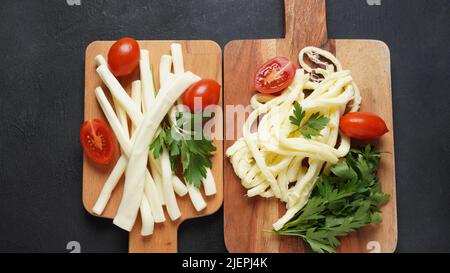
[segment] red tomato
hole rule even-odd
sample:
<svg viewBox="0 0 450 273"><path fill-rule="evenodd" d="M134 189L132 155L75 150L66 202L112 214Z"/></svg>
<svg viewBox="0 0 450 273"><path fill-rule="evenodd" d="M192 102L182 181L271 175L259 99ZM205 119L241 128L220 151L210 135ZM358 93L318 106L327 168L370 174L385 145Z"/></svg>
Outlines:
<svg viewBox="0 0 450 273"><path fill-rule="evenodd" d="M207 106L212 105L218 104L220 99L220 91L221 87L219 83L214 80L208 79L202 79L189 87L185 93L183 98L183 102L192 112L196 112L200 110L204 110ZM195 105L195 98L199 98L200 100L199 105Z"/></svg>
<svg viewBox="0 0 450 273"><path fill-rule="evenodd" d="M355 112L344 115L340 120L340 128L344 134L348 136L356 139L367 140L372 140L376 138L380 137L385 134L389 131L383 119L375 114L364 112Z"/></svg>
<svg viewBox="0 0 450 273"><path fill-rule="evenodd" d="M112 131L108 125L103 121L97 119L93 119L87 121L83 123L80 129L80 141L84 151L87 156L95 162L102 164L108 164L111 160L115 152L115 142Z"/></svg>
<svg viewBox="0 0 450 273"><path fill-rule="evenodd" d="M260 67L256 73L255 78L255 86L256 90L262 93L276 93L281 91L287 88L291 84L294 79L296 72L296 68L295 64L291 63L288 58L282 57L275 57L265 63Z"/></svg>
<svg viewBox="0 0 450 273"><path fill-rule="evenodd" d="M117 77L125 76L130 74L137 68L139 64L140 54L140 49L137 41L131 38L122 38L114 43L111 47L108 54L108 61L109 67L112 73Z"/></svg>

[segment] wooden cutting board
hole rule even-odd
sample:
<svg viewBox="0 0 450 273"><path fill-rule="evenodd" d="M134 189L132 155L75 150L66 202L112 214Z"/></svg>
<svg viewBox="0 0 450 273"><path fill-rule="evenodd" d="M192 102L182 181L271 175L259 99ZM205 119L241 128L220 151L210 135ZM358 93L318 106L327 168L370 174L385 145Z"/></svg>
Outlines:
<svg viewBox="0 0 450 273"><path fill-rule="evenodd" d="M285 15L286 33L284 39L249 40L232 41L226 45L224 52L224 105L249 105L250 99L254 94L252 79L257 68L270 58L277 56L285 56L298 63L298 53L304 46L317 46L333 52L342 63L344 68L352 71L354 79L361 89L363 100L361 110L377 113L384 119L391 131L376 144L379 150L388 152L382 156L379 175L383 191L391 195L391 200L382 209L383 224L365 228L341 240L342 244L338 251L343 252L394 252L397 241L397 226L395 180L393 128L389 48L382 42L371 40L327 40L326 15L326 0L285 0ZM286 212L284 206L277 199L249 198L245 196L246 192L228 160L225 158L224 169L225 184L224 189L224 222L226 246L230 252L307 252L308 250L299 238L280 237L265 231L271 230L272 224ZM232 127L229 118L225 124L226 136L236 134L235 128L242 128L242 123ZM226 138L225 143L225 150L235 142Z"/></svg>
<svg viewBox="0 0 450 273"><path fill-rule="evenodd" d="M217 211L223 203L223 181L222 177L223 171L223 145L221 140L215 140L214 144L218 148L212 160L213 164L212 172L217 186L217 195L210 197L204 197L208 207L200 212L196 212L190 200L188 195L177 199L182 215L177 221L172 222L166 212L166 222L155 225L154 235L145 238L140 235L141 224L139 215L135 225L129 236L129 252L177 252L177 231L179 226L184 220L209 215ZM222 56L221 49L215 42L209 41L139 41L141 49L149 50L152 65L157 86L159 86L159 64L161 55L170 53L170 44L174 42L181 43L184 56L185 70L193 72L203 78L209 78L221 83L222 79ZM85 62L85 81L84 120L98 118L106 121L101 109L96 100L94 90L97 86L101 86L109 97L108 88L102 84L100 77L96 74L95 55L102 54L106 59L109 48L114 41L97 41L90 44L86 49ZM106 180L120 155L118 148L115 157L111 164L105 167L97 165L84 156L83 167L83 204L86 210L92 214L92 209ZM114 191L102 217L113 218L119 206L123 190L123 177ZM139 79L139 69L134 74L119 80L127 92L131 92L131 81ZM218 124L217 132L222 132L222 122Z"/></svg>

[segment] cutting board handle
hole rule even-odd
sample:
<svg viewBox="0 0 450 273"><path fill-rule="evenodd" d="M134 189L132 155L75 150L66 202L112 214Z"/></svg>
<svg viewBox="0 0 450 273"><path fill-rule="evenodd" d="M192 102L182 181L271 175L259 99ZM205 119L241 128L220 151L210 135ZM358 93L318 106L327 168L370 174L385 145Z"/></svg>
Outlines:
<svg viewBox="0 0 450 273"><path fill-rule="evenodd" d="M293 47L297 49L297 45L302 45L307 44L312 46L323 47L327 42L326 8L326 0L284 0L285 6L285 39L294 43Z"/></svg>
<svg viewBox="0 0 450 273"><path fill-rule="evenodd" d="M168 218L165 223L155 224L154 230L154 234L150 236L144 237L140 235L141 225L140 219L138 219L129 236L129 253L177 253L177 238L178 228L181 221L177 221L173 222Z"/></svg>

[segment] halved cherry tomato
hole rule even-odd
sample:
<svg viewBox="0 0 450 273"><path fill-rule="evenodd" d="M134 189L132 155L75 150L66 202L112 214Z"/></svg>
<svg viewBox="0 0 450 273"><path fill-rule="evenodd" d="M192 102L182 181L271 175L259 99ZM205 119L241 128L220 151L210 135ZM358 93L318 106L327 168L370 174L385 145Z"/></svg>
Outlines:
<svg viewBox="0 0 450 273"><path fill-rule="evenodd" d="M95 162L102 164L108 164L111 160L115 152L115 148L116 146L112 131L108 125L103 121L97 119L93 119L87 121L83 123L80 129L80 141L84 151L87 156Z"/></svg>
<svg viewBox="0 0 450 273"><path fill-rule="evenodd" d="M255 78L255 86L256 90L262 93L266 93L270 94L279 92L286 88L291 84L294 79L296 71L296 66L285 57L275 57L265 63L260 67L256 73Z"/></svg>
<svg viewBox="0 0 450 273"><path fill-rule="evenodd" d="M219 83L214 80L208 79L202 79L189 87L185 93L183 98L183 102L192 112L196 111L195 112L204 110L207 106L212 105L218 104L220 99L220 91L221 87ZM198 98L199 102L199 105L195 105L195 98Z"/></svg>
<svg viewBox="0 0 450 273"><path fill-rule="evenodd" d="M374 114L365 112L355 112L344 115L340 120L340 128L344 134L348 136L356 139L367 140L372 140L380 137L385 134L389 131L384 120L380 117Z"/></svg>
<svg viewBox="0 0 450 273"><path fill-rule="evenodd" d="M125 76L130 74L137 68L139 64L140 54L140 49L137 41L131 38L122 38L114 43L111 47L108 54L108 61L109 67L112 73L117 77Z"/></svg>

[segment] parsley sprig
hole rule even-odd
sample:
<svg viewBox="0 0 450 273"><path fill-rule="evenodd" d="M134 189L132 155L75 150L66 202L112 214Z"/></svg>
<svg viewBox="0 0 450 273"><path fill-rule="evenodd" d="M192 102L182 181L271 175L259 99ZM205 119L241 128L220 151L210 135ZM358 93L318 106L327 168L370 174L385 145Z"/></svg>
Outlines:
<svg viewBox="0 0 450 273"><path fill-rule="evenodd" d="M305 138L310 139L314 136L320 136L320 131L329 123L329 118L325 117L318 112L313 113L306 121L302 121L306 118L306 112L302 108L300 104L296 100L294 103L294 110L293 114L289 118L292 124L298 127L293 133L298 132L304 136Z"/></svg>
<svg viewBox="0 0 450 273"><path fill-rule="evenodd" d="M150 148L156 160L162 154L164 146L168 150L171 163L173 170L177 170L181 161L182 172L187 183L199 188L206 175L207 168L213 167L210 159L216 149L212 141L200 132L182 129L190 122L189 128L195 128L195 122L204 120L196 114L192 114L188 112L178 112L176 119L176 124L172 126L164 125L158 137L151 143Z"/></svg>
<svg viewBox="0 0 450 273"><path fill-rule="evenodd" d="M333 167L329 175L322 174L317 181L316 187L304 208L280 230L275 232L281 235L288 235L301 237L315 252L335 252L340 243L338 238L347 235L367 225L381 223L380 207L390 199L389 195L383 193L376 174L379 164L380 154L369 145L361 150L352 150L344 160Z"/></svg>

